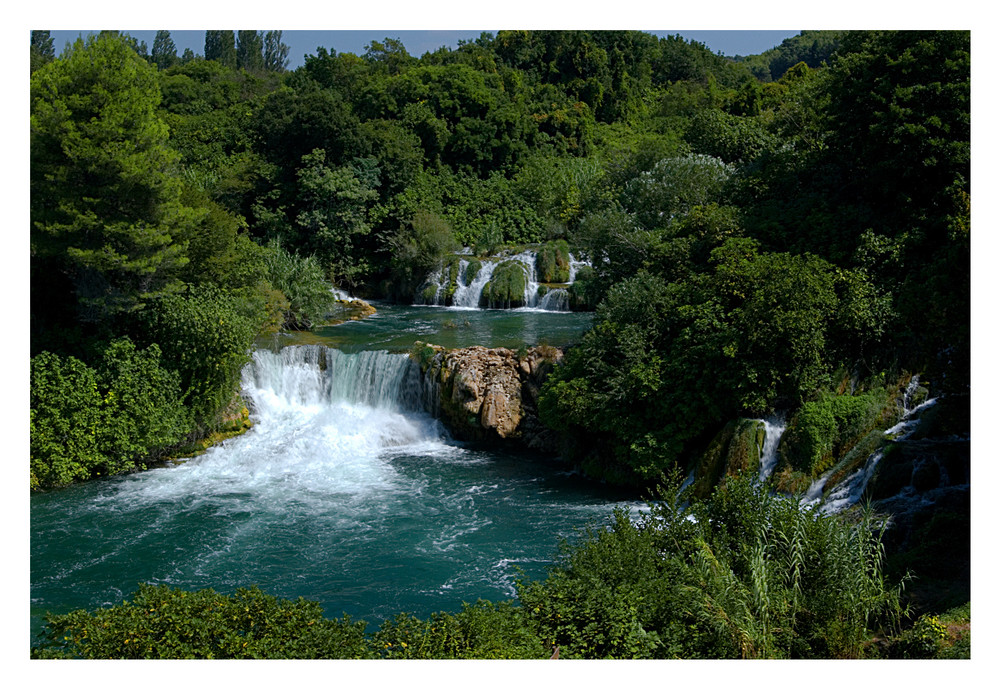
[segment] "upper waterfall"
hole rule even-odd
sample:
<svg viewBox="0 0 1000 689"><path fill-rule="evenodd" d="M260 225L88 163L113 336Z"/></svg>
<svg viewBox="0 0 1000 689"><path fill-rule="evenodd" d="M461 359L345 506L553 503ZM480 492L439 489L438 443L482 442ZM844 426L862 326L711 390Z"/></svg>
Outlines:
<svg viewBox="0 0 1000 689"><path fill-rule="evenodd" d="M431 273L420 287L414 303L460 309L499 308L517 308L553 311L569 311L571 307L570 287L575 281L580 269L590 264L567 252L561 257L562 272L557 279L565 282L546 282L540 277L539 262L540 250L526 249L515 254L506 253L479 259L472 256L470 251L466 249L447 258Z"/></svg>

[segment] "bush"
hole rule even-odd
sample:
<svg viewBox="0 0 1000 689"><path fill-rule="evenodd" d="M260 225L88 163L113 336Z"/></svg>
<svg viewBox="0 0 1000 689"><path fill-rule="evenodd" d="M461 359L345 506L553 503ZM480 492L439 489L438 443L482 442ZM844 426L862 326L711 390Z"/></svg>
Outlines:
<svg viewBox="0 0 1000 689"><path fill-rule="evenodd" d="M30 480L32 489L56 486L90 478L92 470L105 459L98 446L97 435L102 423L101 407L102 398L97 385L96 372L77 359L70 357L63 359L49 352L42 352L30 360Z"/></svg>
<svg viewBox="0 0 1000 689"><path fill-rule="evenodd" d="M435 613L425 622L409 614L401 614L383 624L372 640L375 651L380 657L398 659L518 659L545 658L551 654L525 623L522 609L507 601L497 604L480 600L474 605L464 604L460 613L452 614L443 612Z"/></svg>
<svg viewBox="0 0 1000 689"><path fill-rule="evenodd" d="M249 359L249 352L265 317L259 305L235 291L203 286L151 300L138 319L136 337L150 343L159 343L163 354L163 366L178 373L184 401L191 412L193 423L203 430L213 428L239 388L241 368Z"/></svg>
<svg viewBox="0 0 1000 689"><path fill-rule="evenodd" d="M288 252L277 241L273 241L266 246L265 260L266 278L274 288L278 290L287 298L288 306L284 314L283 327L296 330L309 329L315 323L321 320L332 308L334 300L330 285L319 262L313 256L302 256Z"/></svg>
<svg viewBox="0 0 1000 689"><path fill-rule="evenodd" d="M869 513L854 524L799 507L796 501L775 496L748 476L726 482L707 499L682 508L673 489L663 491L646 516L617 513L607 529L589 531L578 545L568 547L545 581L519 585L519 596L530 621L546 645L560 645L560 657L811 658L859 658L878 653L873 638L896 633L901 617L900 590L883 577L881 538Z"/></svg>
<svg viewBox="0 0 1000 689"><path fill-rule="evenodd" d="M354 623L346 616L341 620L324 619L319 604L300 598L296 601L282 600L264 594L256 588L238 590L230 596L216 593L211 589L188 592L166 586L142 584L131 600L115 606L90 612L79 610L62 615L49 615L46 639L31 654L37 658L123 659L148 658L172 659L191 658L239 659L260 658L364 658L368 655L363 622Z"/></svg>
<svg viewBox="0 0 1000 689"><path fill-rule="evenodd" d="M46 351L31 360L31 403L30 480L32 489L47 488L128 471L141 465L141 461L180 441L189 430L188 414L182 403L177 374L160 366L160 349L155 344L140 351L126 338L113 341L105 349L99 369L95 371L73 357L61 358Z"/></svg>
<svg viewBox="0 0 1000 689"><path fill-rule="evenodd" d="M105 392L103 402L104 422L98 435L99 445L106 458L103 474L113 474L128 470L142 460L178 442L187 434L190 425L187 410L182 403L178 374L160 367L160 350L156 343L141 351L137 351L134 344L126 338L114 341L105 350L98 381Z"/></svg>

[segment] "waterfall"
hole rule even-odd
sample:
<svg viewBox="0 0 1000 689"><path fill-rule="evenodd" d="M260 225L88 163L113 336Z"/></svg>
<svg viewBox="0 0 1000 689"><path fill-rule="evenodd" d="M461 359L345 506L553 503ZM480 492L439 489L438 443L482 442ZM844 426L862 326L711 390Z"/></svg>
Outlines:
<svg viewBox="0 0 1000 689"><path fill-rule="evenodd" d="M449 301L445 299L449 281L449 272L445 263L430 273L415 297L415 303L461 309L479 309L483 290L490 281L497 266L505 262L518 262L525 273L525 287L522 299L522 308L552 311L569 311L570 304L569 293L566 287L574 282L579 269L591 263L579 260L569 253L569 279L565 287L553 287L540 297L540 285L536 268L537 252L529 249L515 255L503 255L484 260L476 276L470 281L467 274L470 261L464 257L472 255L467 247L455 255L460 256L453 292Z"/></svg>
<svg viewBox="0 0 1000 689"><path fill-rule="evenodd" d="M420 286L417 297L416 303L432 305L441 305L440 300L442 293L445 288L445 275L444 266L442 265L430 274L425 282ZM435 289L432 297L428 296L429 290L433 286Z"/></svg>
<svg viewBox="0 0 1000 689"><path fill-rule="evenodd" d="M569 311L569 293L566 289L560 288L556 288L548 291L541 299L538 304L538 308L542 310L555 311Z"/></svg>
<svg viewBox="0 0 1000 689"><path fill-rule="evenodd" d="M575 259L571 252L569 255L569 285L575 282L578 270L583 267L588 267L591 265L589 262Z"/></svg>
<svg viewBox="0 0 1000 689"><path fill-rule="evenodd" d="M861 499L876 468L884 455L884 449L879 449L868 456L863 465L831 488L824 497L823 492L827 480L836 468L829 471L814 481L801 501L802 505L818 505L821 512L827 514L838 512L855 504ZM894 442L902 442L912 435L920 421L922 411L936 404L937 398L932 398L912 407L914 394L919 386L919 376L913 376L902 397L903 416L899 422L883 433Z"/></svg>
<svg viewBox="0 0 1000 689"><path fill-rule="evenodd" d="M772 422L767 420L761 420L765 428L765 439L761 449L760 458L759 480L763 482L770 476L778 462L778 447L781 436L785 429L785 424L781 421Z"/></svg>
<svg viewBox="0 0 1000 689"><path fill-rule="evenodd" d="M516 261L522 264L524 268L526 276L526 282L523 300L523 306L527 308L532 308L537 307L539 286L535 265L536 261L536 253L532 251L525 251L510 258L510 260Z"/></svg>
<svg viewBox="0 0 1000 689"><path fill-rule="evenodd" d="M318 345L289 346L276 353L261 349L254 353L252 362L245 367L242 374L244 391L249 391L255 403L270 399L280 399L287 403L311 406L343 403L397 411L422 409L424 397L419 369L406 354L392 354L382 351L366 351L350 354Z"/></svg>
<svg viewBox="0 0 1000 689"><path fill-rule="evenodd" d="M819 511L824 514L832 514L842 510L856 503L861 497L877 465L883 456L883 451L879 450L868 457L863 467L854 472L835 486L822 501Z"/></svg>
<svg viewBox="0 0 1000 689"><path fill-rule="evenodd" d="M452 306L456 308L478 308L483 289L490 279L498 263L493 261L486 261L482 263L478 273L471 283L466 284L466 273L469 263L463 259L460 263L458 286L454 294Z"/></svg>

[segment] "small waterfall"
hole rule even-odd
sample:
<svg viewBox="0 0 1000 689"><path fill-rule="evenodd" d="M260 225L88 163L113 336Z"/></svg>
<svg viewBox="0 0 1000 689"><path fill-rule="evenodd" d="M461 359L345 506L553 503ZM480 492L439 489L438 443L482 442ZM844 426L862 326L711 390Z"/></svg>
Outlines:
<svg viewBox="0 0 1000 689"><path fill-rule="evenodd" d="M441 296L445 289L445 275L444 266L442 265L429 275L427 279L420 287L417 294L416 303L436 306L441 305ZM435 288L433 296L429 296L429 292L431 287Z"/></svg>
<svg viewBox="0 0 1000 689"><path fill-rule="evenodd" d="M536 261L536 253L532 251L525 251L510 258L510 260L519 262L523 265L526 275L526 284L523 299L523 306L527 308L533 308L537 306L539 286L535 265Z"/></svg>
<svg viewBox="0 0 1000 689"><path fill-rule="evenodd" d="M449 272L444 263L429 274L415 298L415 303L463 309L479 309L483 291L493 275L494 271L502 262L518 262L525 272L525 288L522 300L522 308L552 311L569 311L569 293L566 287L554 287L540 297L539 292L540 285L536 268L537 252L530 249L512 256L504 255L482 261L479 271L471 281L467 274L470 261L463 257L459 260L454 292L448 301L445 296L448 288ZM577 260L569 253L569 278L567 286L573 283L580 268L591 265L588 261ZM466 248L455 255L471 256L471 250ZM489 308L499 308L505 305L499 304Z"/></svg>
<svg viewBox="0 0 1000 689"><path fill-rule="evenodd" d="M566 289L560 288L556 288L548 291L541 299L538 304L538 308L542 310L555 311L569 311L569 293Z"/></svg>
<svg viewBox="0 0 1000 689"><path fill-rule="evenodd" d="M832 473L832 470L825 473L811 483L804 496L800 499L799 504L803 507L813 506L817 505L822 501L823 495L823 490L828 479Z"/></svg>
<svg viewBox="0 0 1000 689"><path fill-rule="evenodd" d="M764 443L761 449L760 458L759 481L766 481L770 476L777 464L778 460L778 447L781 436L785 429L785 425L783 421L776 421L773 423L767 420L761 420L765 428L765 438Z"/></svg>
<svg viewBox="0 0 1000 689"><path fill-rule="evenodd" d="M575 259L571 252L569 255L569 284L574 284L578 270L583 267L590 267L591 265L589 262Z"/></svg>
<svg viewBox="0 0 1000 689"><path fill-rule="evenodd" d="M863 467L854 472L835 486L822 501L819 511L824 514L832 514L840 511L856 503L861 497L877 465L883 456L883 451L879 450L869 456Z"/></svg>
<svg viewBox="0 0 1000 689"><path fill-rule="evenodd" d="M460 264L458 285L453 296L452 306L458 308L478 308L483 289L490 279L498 263L493 261L483 261L478 273L469 285L465 285L466 273L469 263L463 259Z"/></svg>
<svg viewBox="0 0 1000 689"><path fill-rule="evenodd" d="M862 497L877 466L884 456L884 449L879 449L868 456L863 466L853 472L833 487L824 497L823 492L826 482L835 469L829 471L814 482L800 502L804 505L819 505L819 510L825 514L833 514L856 504ZM899 423L884 431L884 434L896 442L904 441L912 435L919 423L922 412L936 403L936 398L928 399L914 407L913 405L914 395L919 386L919 377L915 375L908 385L901 400L904 413Z"/></svg>

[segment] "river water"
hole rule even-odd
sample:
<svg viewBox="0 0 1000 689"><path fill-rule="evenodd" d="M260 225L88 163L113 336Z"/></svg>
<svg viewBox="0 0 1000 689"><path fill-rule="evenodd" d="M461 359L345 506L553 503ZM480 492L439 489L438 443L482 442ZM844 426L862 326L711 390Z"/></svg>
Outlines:
<svg viewBox="0 0 1000 689"><path fill-rule="evenodd" d="M580 528L603 521L617 505L639 507L637 499L582 479L550 459L519 452L486 449L453 441L444 428L415 404L414 370L404 352L418 339L448 346L562 344L576 340L591 321L587 314L474 311L424 307L382 307L376 317L264 343L244 372L244 393L253 401L255 426L251 431L185 463L31 496L31 630L37 635L45 613L115 604L132 596L140 582L161 583L188 589L211 588L224 593L253 585L278 597L316 599L330 618L346 613L373 626L404 610L424 617L437 610L453 611L480 598L496 600L513 596L519 569L532 578L541 578L555 557L560 538L573 538Z"/></svg>

